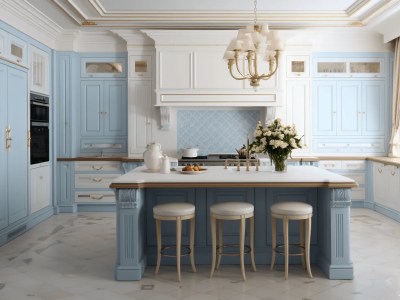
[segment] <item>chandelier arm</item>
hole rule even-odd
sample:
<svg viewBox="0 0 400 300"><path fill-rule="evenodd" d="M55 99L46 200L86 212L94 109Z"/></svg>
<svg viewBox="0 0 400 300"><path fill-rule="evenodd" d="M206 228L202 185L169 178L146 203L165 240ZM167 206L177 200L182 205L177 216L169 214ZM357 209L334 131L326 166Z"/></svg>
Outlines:
<svg viewBox="0 0 400 300"><path fill-rule="evenodd" d="M259 78L263 80L268 79L274 75L277 71L279 63L279 50L276 50L277 54L276 53L275 61L274 65L275 65L273 70L269 70L271 71L267 74L262 74Z"/></svg>
<svg viewBox="0 0 400 300"><path fill-rule="evenodd" d="M250 50L247 56L248 69L250 78L254 77L255 75L253 68L253 66L251 56L252 52Z"/></svg>
<svg viewBox="0 0 400 300"><path fill-rule="evenodd" d="M245 80L250 78L248 78L243 76L241 77L236 77L233 73L232 69L232 65L229 66L230 75L236 80Z"/></svg>
<svg viewBox="0 0 400 300"><path fill-rule="evenodd" d="M246 75L243 75L239 68L238 62L239 60L238 52L235 49L235 63L237 72L245 79L249 79L250 78ZM232 75L232 70L231 73Z"/></svg>

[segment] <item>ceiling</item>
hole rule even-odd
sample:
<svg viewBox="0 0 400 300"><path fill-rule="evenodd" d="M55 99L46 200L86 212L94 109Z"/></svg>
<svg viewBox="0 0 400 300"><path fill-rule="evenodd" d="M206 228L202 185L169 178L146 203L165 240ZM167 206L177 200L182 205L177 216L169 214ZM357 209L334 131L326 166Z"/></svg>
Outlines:
<svg viewBox="0 0 400 300"><path fill-rule="evenodd" d="M217 0L125 0L22 0L37 9L56 24L65 30L99 28L178 28L193 29L200 28L235 29L253 21L254 17L254 0L231 0L227 1ZM388 18L400 19L400 0L337 0L333 1L323 0L282 0L278 1L266 0L258 0L257 7L257 15L259 22L266 22L274 29L321 28L332 27L363 27L372 29Z"/></svg>

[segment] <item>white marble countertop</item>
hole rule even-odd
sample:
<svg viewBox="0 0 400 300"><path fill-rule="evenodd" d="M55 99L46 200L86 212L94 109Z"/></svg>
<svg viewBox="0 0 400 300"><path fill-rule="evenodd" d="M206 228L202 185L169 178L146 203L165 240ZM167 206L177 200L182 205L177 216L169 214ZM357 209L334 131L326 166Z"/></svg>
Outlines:
<svg viewBox="0 0 400 300"><path fill-rule="evenodd" d="M230 167L226 169L222 166L213 166L207 167L205 172L197 174L183 174L179 172L180 168L167 174L149 172L144 166L135 169L130 172L119 177L112 181L110 188L132 188L185 187L317 187L350 188L358 186L355 181L351 179L317 167L309 166L287 166L287 172L275 172L269 167L261 167L259 171L256 171L254 166L250 168L249 172L245 172L245 167L241 167L241 171L236 171L236 167Z"/></svg>

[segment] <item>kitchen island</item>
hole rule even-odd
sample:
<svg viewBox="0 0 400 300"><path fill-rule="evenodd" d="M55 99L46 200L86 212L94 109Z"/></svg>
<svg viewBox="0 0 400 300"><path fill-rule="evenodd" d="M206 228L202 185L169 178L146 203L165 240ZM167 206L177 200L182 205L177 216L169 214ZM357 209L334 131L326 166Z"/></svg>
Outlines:
<svg viewBox="0 0 400 300"><path fill-rule="evenodd" d="M261 168L257 172L253 166L247 173L243 166L239 172L235 167L226 168L219 166L215 166L198 175L186 174L176 171L166 174L148 172L145 167L140 167L115 179L110 186L116 192L117 206L117 249L115 275L116 280L140 280L147 264L154 264L156 255L155 226L152 214L152 207L156 204L175 201L193 203L196 207L196 225L195 256L196 264L211 264L211 246L209 222L209 208L212 204L225 201L247 201L255 206L255 251L256 264L270 264L271 253L270 205L280 201L300 201L308 203L313 206L311 246L311 262L318 265L329 279L353 279L353 267L350 256L350 222L351 188L358 186L352 179L313 166L289 166L287 172L281 173L272 172L269 168ZM175 243L175 233L172 224L162 225L164 243ZM223 230L228 234L224 243L237 242L238 227L229 223ZM298 242L298 228L290 226L290 242ZM182 244L188 243L188 230L186 223L182 229ZM224 257L222 263L237 263L240 261L234 257ZM174 259L163 258L162 264L174 264ZM282 238L282 232L278 231L278 244Z"/></svg>

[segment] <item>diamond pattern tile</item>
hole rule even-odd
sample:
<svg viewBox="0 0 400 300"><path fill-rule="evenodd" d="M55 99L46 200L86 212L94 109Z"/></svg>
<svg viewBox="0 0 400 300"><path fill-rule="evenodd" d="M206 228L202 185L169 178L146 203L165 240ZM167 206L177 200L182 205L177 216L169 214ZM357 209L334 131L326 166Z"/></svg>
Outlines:
<svg viewBox="0 0 400 300"><path fill-rule="evenodd" d="M209 153L236 153L235 148L240 148L246 141L246 135L249 134L250 138L258 121L260 120L260 112L257 110L181 110L177 112L177 147L178 151L188 147L199 147L199 155L205 155Z"/></svg>

